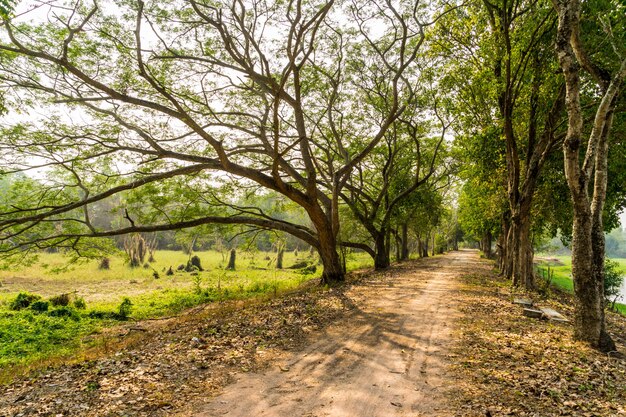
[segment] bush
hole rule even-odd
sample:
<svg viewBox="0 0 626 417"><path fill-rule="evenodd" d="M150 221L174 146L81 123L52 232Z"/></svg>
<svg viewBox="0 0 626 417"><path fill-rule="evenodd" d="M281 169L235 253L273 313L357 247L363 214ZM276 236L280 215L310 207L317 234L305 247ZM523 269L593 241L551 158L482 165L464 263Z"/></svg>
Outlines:
<svg viewBox="0 0 626 417"><path fill-rule="evenodd" d="M27 292L23 292L18 294L14 300L10 303L9 307L11 310L18 311L25 308L28 308L32 303L41 299L41 296L33 294Z"/></svg>
<svg viewBox="0 0 626 417"><path fill-rule="evenodd" d="M133 305L130 299L126 297L124 297L122 302L121 303L118 308L118 315L120 319L127 319L130 315L132 311L132 305Z"/></svg>
<svg viewBox="0 0 626 417"><path fill-rule="evenodd" d="M113 319L117 317L116 313L103 311L99 310L93 310L88 313L88 317L94 319Z"/></svg>
<svg viewBox="0 0 626 417"><path fill-rule="evenodd" d="M47 312L49 308L49 303L50 302L46 301L39 300L34 302L30 305L30 309L37 312L41 313L43 312Z"/></svg>
<svg viewBox="0 0 626 417"><path fill-rule="evenodd" d="M84 299L82 298L76 298L73 304L76 309L82 310L86 309L86 303Z"/></svg>
<svg viewBox="0 0 626 417"><path fill-rule="evenodd" d="M55 306L68 306L70 302L70 296L68 293L64 293L50 298L49 300L52 305Z"/></svg>
<svg viewBox="0 0 626 417"><path fill-rule="evenodd" d="M65 306L61 306L61 307L51 310L48 312L48 316L55 317L69 317L75 320L79 320L80 316L76 310L75 310L71 307Z"/></svg>
<svg viewBox="0 0 626 417"><path fill-rule="evenodd" d="M604 285L604 291L605 299L607 303L612 303L612 308L619 297L624 277L620 272L618 263L607 258L606 257L604 267L605 276Z"/></svg>
<svg viewBox="0 0 626 417"><path fill-rule="evenodd" d="M195 293L197 294L201 294L202 292L201 283L202 285L202 277L198 274L196 272L196 274L192 279L194 290Z"/></svg>

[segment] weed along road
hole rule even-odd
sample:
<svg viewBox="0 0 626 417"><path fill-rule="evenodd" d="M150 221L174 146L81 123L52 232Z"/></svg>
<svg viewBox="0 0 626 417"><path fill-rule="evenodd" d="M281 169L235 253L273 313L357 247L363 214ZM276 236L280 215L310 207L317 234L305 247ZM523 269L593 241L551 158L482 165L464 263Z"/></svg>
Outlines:
<svg viewBox="0 0 626 417"><path fill-rule="evenodd" d="M385 274L382 278L354 288L351 296L355 301L353 308L342 321L313 336L309 345L303 350L284 357L277 366L271 367L263 373L241 374L235 383L226 387L222 393L195 413L198 417L223 415L234 416L397 416L446 415L445 390L452 383L446 379L445 358L458 313L455 298L459 276L470 271L480 262L476 252L461 251L406 264Z"/></svg>

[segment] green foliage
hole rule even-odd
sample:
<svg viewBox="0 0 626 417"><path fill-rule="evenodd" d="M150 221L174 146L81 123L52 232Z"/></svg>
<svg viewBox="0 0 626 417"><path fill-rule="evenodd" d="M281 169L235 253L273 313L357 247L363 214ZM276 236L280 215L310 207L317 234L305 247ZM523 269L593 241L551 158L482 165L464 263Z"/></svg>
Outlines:
<svg viewBox="0 0 626 417"><path fill-rule="evenodd" d="M77 310L72 307L68 306L61 306L51 310L47 314L51 317L62 317L71 318L72 320L79 321L81 318Z"/></svg>
<svg viewBox="0 0 626 417"><path fill-rule="evenodd" d="M8 19L11 15L13 12L14 8L17 3L17 0L0 0L0 18L4 19Z"/></svg>
<svg viewBox="0 0 626 417"><path fill-rule="evenodd" d="M569 255L565 256L555 256L551 255L550 257L556 259L558 263L550 265L550 269L552 273L551 283L556 287L569 292L573 292L573 282L571 276L571 258ZM621 259L605 260L605 298L612 303L617 300L614 298L610 300L606 297L607 291L607 285L611 286L609 292L613 293L613 297L618 296L621 283L620 281L626 273L626 259ZM615 302L611 307L617 311L626 314L626 304L622 304ZM546 273L541 271L547 270L548 263L540 260L539 269L541 275ZM608 271L606 261L608 261Z"/></svg>
<svg viewBox="0 0 626 417"><path fill-rule="evenodd" d="M34 302L30 305L30 309L37 312L41 313L43 312L47 312L49 308L49 302L47 301L39 300Z"/></svg>
<svg viewBox="0 0 626 417"><path fill-rule="evenodd" d="M199 274L194 276L193 275L192 279L194 291L197 295L198 294L202 293L202 286L201 288L202 280L202 276Z"/></svg>
<svg viewBox="0 0 626 417"><path fill-rule="evenodd" d="M620 264L607 258L606 257L604 265L604 271L605 275L604 282L604 294L606 301L614 303L622 292L620 291L624 280L624 273L620 269Z"/></svg>
<svg viewBox="0 0 626 417"><path fill-rule="evenodd" d="M84 298L79 297L75 299L73 303L74 308L78 309L79 310L85 310L86 308L86 303L84 299Z"/></svg>
<svg viewBox="0 0 626 417"><path fill-rule="evenodd" d="M55 355L68 355L83 345L82 339L87 335L97 330L102 323L87 318L80 320L68 320L66 316L58 316L40 313L27 310L11 313L0 311L0 368L10 365L26 364Z"/></svg>
<svg viewBox="0 0 626 417"><path fill-rule="evenodd" d="M133 304L129 298L125 297L124 297L122 301L118 307L118 311L117 312L120 319L127 319L130 315L132 311L133 307Z"/></svg>
<svg viewBox="0 0 626 417"><path fill-rule="evenodd" d="M41 299L41 296L33 294L26 292L20 292L14 300L10 302L9 307L11 310L18 311L29 307L32 303Z"/></svg>
<svg viewBox="0 0 626 417"><path fill-rule="evenodd" d="M54 306L68 306L70 303L70 296L68 293L64 293L59 295L52 297L49 299L50 303Z"/></svg>
<svg viewBox="0 0 626 417"><path fill-rule="evenodd" d="M99 339L87 336L103 327L117 325L124 319L119 315L120 298L127 287L129 278L146 283L141 294L131 298L132 318L140 320L176 314L200 304L229 299L241 299L270 295L295 288L302 283L319 277L319 275L306 275L297 270L284 270L276 273L276 278L268 278L268 271L247 266L242 256L237 273L218 269L221 260L219 252L200 252L200 256L212 272L202 272L192 278L202 280L200 291L196 291L187 274L179 272L166 281L156 282L150 278L150 272L142 269L127 269L122 256L111 256L111 270L98 270L98 258L51 275L50 270L65 262L61 254L42 253L40 261L48 265L46 269L37 264L22 267L18 270L0 271L0 279L6 276L13 276L19 271L19 276L38 279L38 286L44 288L47 293L70 292L78 283L82 287L93 287L98 296L105 296L106 301L90 302L91 310L85 311L84 297L77 297L72 304L73 308L65 308L61 311L50 314L33 311L32 305L42 299L35 300L30 306L19 311L11 311L7 308L18 294L6 298L6 308L0 302L0 367L7 365L26 364L51 356L71 354L85 345ZM170 265L185 262L188 256L181 252L159 251L154 268L166 268ZM348 253L347 264L349 270L360 269L371 266L371 259L363 253ZM296 262L292 252L285 252L286 266ZM97 287L99 282L109 283L106 287ZM110 293L102 294L103 288ZM93 294L86 293L86 298ZM56 310L49 307L50 312Z"/></svg>

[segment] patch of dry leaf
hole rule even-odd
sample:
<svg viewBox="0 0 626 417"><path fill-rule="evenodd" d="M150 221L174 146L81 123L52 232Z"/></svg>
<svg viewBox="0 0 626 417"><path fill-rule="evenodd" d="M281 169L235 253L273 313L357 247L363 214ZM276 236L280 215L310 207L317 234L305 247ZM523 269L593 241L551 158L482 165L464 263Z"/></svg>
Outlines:
<svg viewBox="0 0 626 417"><path fill-rule="evenodd" d="M573 340L571 323L562 324L523 317L520 305L513 305L510 287L490 270L463 277L464 285L459 295L463 317L459 323L458 338L451 356L452 368L460 381L451 398L459 411L458 415L490 416L626 416L626 360L623 355L603 354ZM620 352L625 353L626 317L608 314L609 330L614 336ZM570 319L574 316L570 297L560 294L559 300L542 300L541 305L556 309Z"/></svg>
<svg viewBox="0 0 626 417"><path fill-rule="evenodd" d="M161 321L146 322L111 331L116 334L111 343L128 346L122 350L98 359L45 369L0 388L0 416L156 416L183 415L190 405L210 396L232 379L235 373L261 369L282 352L300 345L307 334L336 320L353 303L345 296L346 285L328 290L311 289L264 301L236 302L210 306L182 317ZM124 337L132 340L123 344Z"/></svg>

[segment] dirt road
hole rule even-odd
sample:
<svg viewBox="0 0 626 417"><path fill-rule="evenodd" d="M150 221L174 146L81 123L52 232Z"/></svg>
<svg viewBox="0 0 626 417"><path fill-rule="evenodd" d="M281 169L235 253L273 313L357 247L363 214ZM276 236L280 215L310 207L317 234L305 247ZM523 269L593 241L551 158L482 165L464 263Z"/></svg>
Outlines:
<svg viewBox="0 0 626 417"><path fill-rule="evenodd" d="M348 294L354 302L354 309L345 319L315 337L305 350L292 353L262 374L242 374L236 383L227 386L223 392L195 414L200 417L225 415L232 416L428 416L447 415L443 390L453 382L447 380L445 357L456 315L455 294L459 275L472 271L479 261L476 251L461 251L408 264L401 268L396 268L382 279L357 287Z"/></svg>

